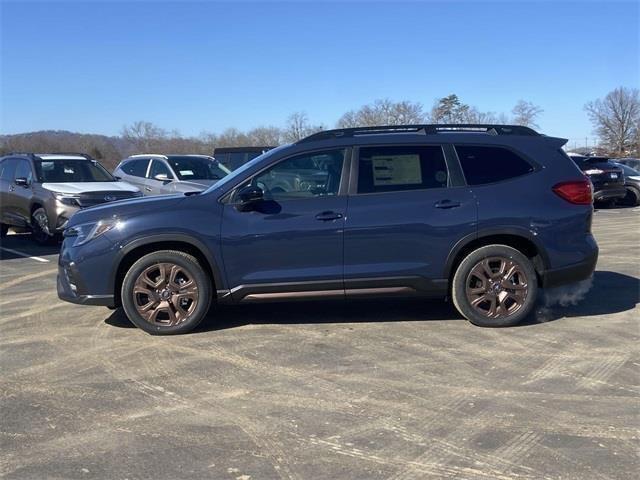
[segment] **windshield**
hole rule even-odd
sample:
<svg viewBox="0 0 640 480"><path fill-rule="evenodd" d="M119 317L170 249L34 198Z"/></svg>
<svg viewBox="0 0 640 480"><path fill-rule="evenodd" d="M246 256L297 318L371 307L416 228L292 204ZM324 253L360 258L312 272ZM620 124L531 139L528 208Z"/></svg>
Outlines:
<svg viewBox="0 0 640 480"><path fill-rule="evenodd" d="M36 172L39 183L59 183L92 182L107 182L118 181L97 162L92 160L68 159L70 160L36 160L35 163Z"/></svg>
<svg viewBox="0 0 640 480"><path fill-rule="evenodd" d="M290 146L290 144L285 144L270 150L262 154L250 161L244 164L235 170L234 170L222 180L218 182L212 186L203 193L205 193L210 191L224 186L233 181L240 176L246 171L250 169L255 165L259 163L265 159L278 152L285 148Z"/></svg>
<svg viewBox="0 0 640 480"><path fill-rule="evenodd" d="M169 163L173 169L179 180L218 180L228 175L231 171L215 160L207 157L177 156L173 156L168 158Z"/></svg>
<svg viewBox="0 0 640 480"><path fill-rule="evenodd" d="M633 168L627 165L616 163L615 164L616 166L621 168L623 171L625 176L640 176L640 172L639 172Z"/></svg>

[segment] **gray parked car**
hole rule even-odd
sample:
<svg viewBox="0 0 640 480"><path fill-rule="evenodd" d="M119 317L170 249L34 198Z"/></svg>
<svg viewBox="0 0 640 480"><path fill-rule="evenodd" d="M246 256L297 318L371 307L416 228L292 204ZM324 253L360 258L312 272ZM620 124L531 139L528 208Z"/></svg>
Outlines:
<svg viewBox="0 0 640 480"><path fill-rule="evenodd" d="M204 190L230 173L230 170L212 157L204 155L170 155L144 154L128 157L121 162L114 171L115 176L140 188L145 195L156 195L163 194L184 193Z"/></svg>
<svg viewBox="0 0 640 480"><path fill-rule="evenodd" d="M95 160L85 154L28 154L10 154L0 159L0 224L2 237L6 234L10 227L32 230L34 240L41 244L46 244L58 233L62 232L71 216L80 209L102 203L142 196L140 190L134 186L117 180Z"/></svg>

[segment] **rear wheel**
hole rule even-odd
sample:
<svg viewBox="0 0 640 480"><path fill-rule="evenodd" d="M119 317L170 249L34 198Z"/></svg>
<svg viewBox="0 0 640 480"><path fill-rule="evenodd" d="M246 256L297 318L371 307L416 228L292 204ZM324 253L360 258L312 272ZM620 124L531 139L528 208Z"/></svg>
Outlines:
<svg viewBox="0 0 640 480"><path fill-rule="evenodd" d="M32 214L31 224L32 232L32 237L37 244L44 245L49 245L54 240L54 236L50 232L48 218L45 208L39 207Z"/></svg>
<svg viewBox="0 0 640 480"><path fill-rule="evenodd" d="M195 257L178 251L166 250L151 253L144 256L134 263L126 274L122 285L121 294L122 305L127 316L136 326L151 334L158 335L166 335L184 333L194 329L204 318L210 306L212 289L210 279Z"/></svg>
<svg viewBox="0 0 640 480"><path fill-rule="evenodd" d="M462 315L475 325L489 327L503 327L517 324L530 314L536 302L538 291L536 273L531 261L519 251L506 245L489 245L471 252L460 264L454 276L452 287L452 298L455 306Z"/></svg>
<svg viewBox="0 0 640 480"><path fill-rule="evenodd" d="M627 187L627 191L626 195L624 199L624 203L627 205L636 206L640 205L640 191L639 191L632 187Z"/></svg>

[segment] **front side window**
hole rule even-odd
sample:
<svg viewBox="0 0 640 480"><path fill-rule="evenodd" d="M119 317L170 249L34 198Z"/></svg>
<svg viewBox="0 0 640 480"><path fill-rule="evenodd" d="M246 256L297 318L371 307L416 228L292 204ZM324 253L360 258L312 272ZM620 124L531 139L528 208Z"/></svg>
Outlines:
<svg viewBox="0 0 640 480"><path fill-rule="evenodd" d="M439 188L445 188L448 184L448 172L442 148L438 146L387 146L383 147L364 147L360 149L358 168L358 194L417 190Z"/></svg>
<svg viewBox="0 0 640 480"><path fill-rule="evenodd" d="M507 149L499 147L481 146L456 146L455 148L468 185L478 185L492 183L502 181L524 175L533 171L532 165L515 153Z"/></svg>
<svg viewBox="0 0 640 480"><path fill-rule="evenodd" d="M92 160L37 160L35 163L37 176L40 183L55 183L78 182L106 182L115 181L114 177L108 172L98 163Z"/></svg>
<svg viewBox="0 0 640 480"><path fill-rule="evenodd" d="M146 175L149 159L139 159L126 162L121 168L123 172L129 175L139 177L145 177Z"/></svg>
<svg viewBox="0 0 640 480"><path fill-rule="evenodd" d="M14 179L21 178L25 178L29 182L31 182L33 177L32 172L31 166L28 161L24 160L18 160L17 166L15 172Z"/></svg>
<svg viewBox="0 0 640 480"><path fill-rule="evenodd" d="M8 182L12 182L14 178L14 174L17 162L17 159L7 159L0 163L0 179Z"/></svg>
<svg viewBox="0 0 640 480"><path fill-rule="evenodd" d="M173 179L173 175L170 172L167 166L162 161L153 159L150 171L149 178L155 179L157 175L163 175L167 179Z"/></svg>
<svg viewBox="0 0 640 480"><path fill-rule="evenodd" d="M295 156L282 161L256 176L251 182L263 189L266 198L276 200L299 199L327 196L333 196L338 194L345 153L345 149L338 149L311 153Z"/></svg>

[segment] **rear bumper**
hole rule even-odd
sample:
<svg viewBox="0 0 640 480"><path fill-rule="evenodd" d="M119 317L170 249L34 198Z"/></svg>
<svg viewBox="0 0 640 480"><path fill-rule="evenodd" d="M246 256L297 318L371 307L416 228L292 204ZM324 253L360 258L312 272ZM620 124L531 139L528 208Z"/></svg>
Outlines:
<svg viewBox="0 0 640 480"><path fill-rule="evenodd" d="M584 280L590 277L593 273L597 263L598 251L597 246L594 252L582 261L571 265L556 269L546 271L542 276L542 286L545 288L551 288Z"/></svg>

